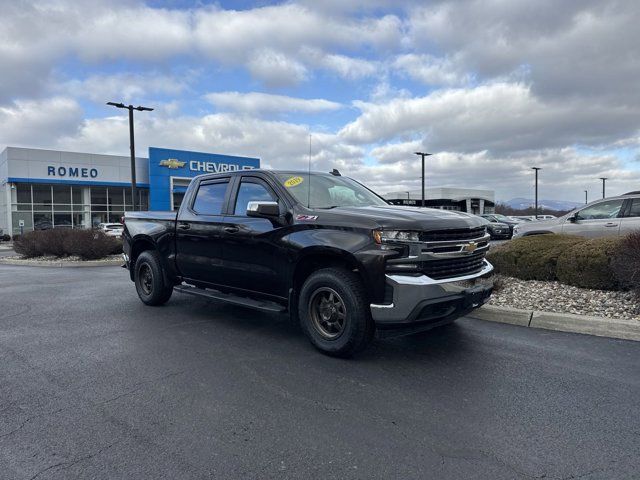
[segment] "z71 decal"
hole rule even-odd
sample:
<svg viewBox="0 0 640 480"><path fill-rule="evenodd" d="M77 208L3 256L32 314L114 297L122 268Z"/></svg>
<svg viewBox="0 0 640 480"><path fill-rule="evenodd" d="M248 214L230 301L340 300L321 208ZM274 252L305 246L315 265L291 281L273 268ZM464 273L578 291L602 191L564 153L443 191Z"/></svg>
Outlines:
<svg viewBox="0 0 640 480"><path fill-rule="evenodd" d="M317 220L318 216L312 215L297 215L296 218L296 220L303 221L313 221Z"/></svg>

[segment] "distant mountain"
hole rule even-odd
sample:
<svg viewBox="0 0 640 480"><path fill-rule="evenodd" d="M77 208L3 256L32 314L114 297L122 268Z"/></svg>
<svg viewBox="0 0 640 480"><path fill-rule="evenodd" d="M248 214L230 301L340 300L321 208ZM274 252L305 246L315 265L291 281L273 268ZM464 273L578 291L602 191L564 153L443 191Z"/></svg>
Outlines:
<svg viewBox="0 0 640 480"><path fill-rule="evenodd" d="M559 211L566 211L571 210L579 206L583 205L583 203L566 201L539 199L538 204L539 208L548 209ZM534 200L525 198L515 198L507 201L500 201L498 202L506 205L514 209L522 210L534 206Z"/></svg>

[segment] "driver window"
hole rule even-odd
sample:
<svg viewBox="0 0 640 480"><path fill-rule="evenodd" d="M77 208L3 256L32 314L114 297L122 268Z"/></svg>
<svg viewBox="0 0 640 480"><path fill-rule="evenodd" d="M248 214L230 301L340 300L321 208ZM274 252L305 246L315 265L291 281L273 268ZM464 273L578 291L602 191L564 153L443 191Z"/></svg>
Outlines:
<svg viewBox="0 0 640 480"><path fill-rule="evenodd" d="M266 187L259 183L255 183L243 180L240 185L236 199L234 210L234 215L246 216L246 213L248 202L253 201L277 201L277 199Z"/></svg>
<svg viewBox="0 0 640 480"><path fill-rule="evenodd" d="M577 217L580 220L609 219L617 217L623 204L623 200L609 200L588 207L578 212Z"/></svg>

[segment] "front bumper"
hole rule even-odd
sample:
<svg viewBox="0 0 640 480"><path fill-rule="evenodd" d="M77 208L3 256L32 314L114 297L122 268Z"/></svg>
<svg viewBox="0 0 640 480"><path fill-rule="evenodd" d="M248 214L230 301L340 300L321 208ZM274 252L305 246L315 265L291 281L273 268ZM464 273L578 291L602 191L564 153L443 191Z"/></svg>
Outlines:
<svg viewBox="0 0 640 480"><path fill-rule="evenodd" d="M424 275L418 277L406 275L386 275L387 286L393 291L391 304L370 304L372 317L378 329L391 329L403 326L441 324L467 314L472 310L484 304L489 298L493 288L493 284L490 277L493 267L488 261L484 260L484 266L481 271L471 275L449 279L435 280Z"/></svg>

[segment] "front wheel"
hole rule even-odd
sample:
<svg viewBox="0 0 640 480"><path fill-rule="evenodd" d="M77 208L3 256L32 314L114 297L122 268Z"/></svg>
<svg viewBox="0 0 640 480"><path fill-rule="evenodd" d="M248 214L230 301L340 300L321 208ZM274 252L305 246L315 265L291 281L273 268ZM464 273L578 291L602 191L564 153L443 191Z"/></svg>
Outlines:
<svg viewBox="0 0 640 480"><path fill-rule="evenodd" d="M354 272L338 268L328 268L317 271L308 277L301 289L298 306L298 312L302 328L313 345L325 354L341 357L348 357L362 350L371 342L374 332L374 325L370 315L369 304L361 280Z"/></svg>
<svg viewBox="0 0 640 480"><path fill-rule="evenodd" d="M167 302L171 297L173 290L173 285L166 283L163 273L159 255L157 251L151 250L147 250L140 254L135 263L135 273L134 277L137 293L142 302L148 305L153 306L161 305Z"/></svg>

